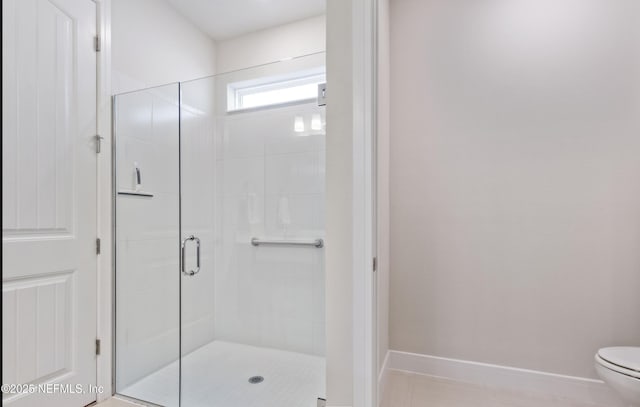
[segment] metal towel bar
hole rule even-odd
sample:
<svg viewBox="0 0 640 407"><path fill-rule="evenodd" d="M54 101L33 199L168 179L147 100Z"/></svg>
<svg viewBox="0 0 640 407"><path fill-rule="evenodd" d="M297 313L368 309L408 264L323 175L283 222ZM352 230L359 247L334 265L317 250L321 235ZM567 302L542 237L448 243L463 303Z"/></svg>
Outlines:
<svg viewBox="0 0 640 407"><path fill-rule="evenodd" d="M251 243L253 246L266 245L278 245L301 246L310 246L320 248L324 247L324 239L306 240L275 240L261 239L254 237L251 239Z"/></svg>

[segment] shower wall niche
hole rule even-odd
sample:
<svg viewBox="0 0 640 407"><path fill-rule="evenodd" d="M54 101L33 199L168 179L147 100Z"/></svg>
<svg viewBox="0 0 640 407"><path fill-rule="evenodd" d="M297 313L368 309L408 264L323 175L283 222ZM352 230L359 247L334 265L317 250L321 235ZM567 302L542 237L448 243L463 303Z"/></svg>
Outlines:
<svg viewBox="0 0 640 407"><path fill-rule="evenodd" d="M317 96L324 79L324 53L322 53L215 76L116 96L114 100L116 232L116 393L165 406L225 406L278 405L316 406L317 397L325 397L325 298L324 248L315 242L324 240L325 171L325 112ZM260 375L264 380L255 384L248 379Z"/></svg>

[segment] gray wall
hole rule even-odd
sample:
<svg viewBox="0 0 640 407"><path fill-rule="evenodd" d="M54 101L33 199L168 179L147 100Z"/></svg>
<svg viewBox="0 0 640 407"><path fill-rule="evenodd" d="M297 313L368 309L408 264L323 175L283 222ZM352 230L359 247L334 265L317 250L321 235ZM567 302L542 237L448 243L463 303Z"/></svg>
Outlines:
<svg viewBox="0 0 640 407"><path fill-rule="evenodd" d="M628 0L483 0L471 2L444 0L393 0L391 8L391 278L390 345L392 349L595 378L592 355L599 347L615 345L640 345L640 34L640 2Z"/></svg>

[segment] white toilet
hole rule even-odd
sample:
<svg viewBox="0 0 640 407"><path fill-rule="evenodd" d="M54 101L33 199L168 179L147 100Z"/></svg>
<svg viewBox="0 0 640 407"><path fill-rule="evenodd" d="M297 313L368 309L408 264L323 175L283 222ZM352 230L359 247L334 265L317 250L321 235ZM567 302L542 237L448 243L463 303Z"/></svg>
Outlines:
<svg viewBox="0 0 640 407"><path fill-rule="evenodd" d="M600 349L595 356L595 365L598 375L627 402L630 403L629 407L640 407L640 347L610 347Z"/></svg>

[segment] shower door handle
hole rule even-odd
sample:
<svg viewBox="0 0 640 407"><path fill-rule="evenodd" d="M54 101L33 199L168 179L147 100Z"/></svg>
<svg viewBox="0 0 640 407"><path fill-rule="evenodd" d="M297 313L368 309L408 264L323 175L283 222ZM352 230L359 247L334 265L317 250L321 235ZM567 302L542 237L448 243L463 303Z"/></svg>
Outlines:
<svg viewBox="0 0 640 407"><path fill-rule="evenodd" d="M189 237L184 239L181 244L181 269L182 273L188 276L193 276L200 271L200 266L201 262L200 260L201 256L200 243L200 239L192 235ZM192 270L186 271L185 262L186 264L186 246L189 241L196 241L196 268Z"/></svg>

